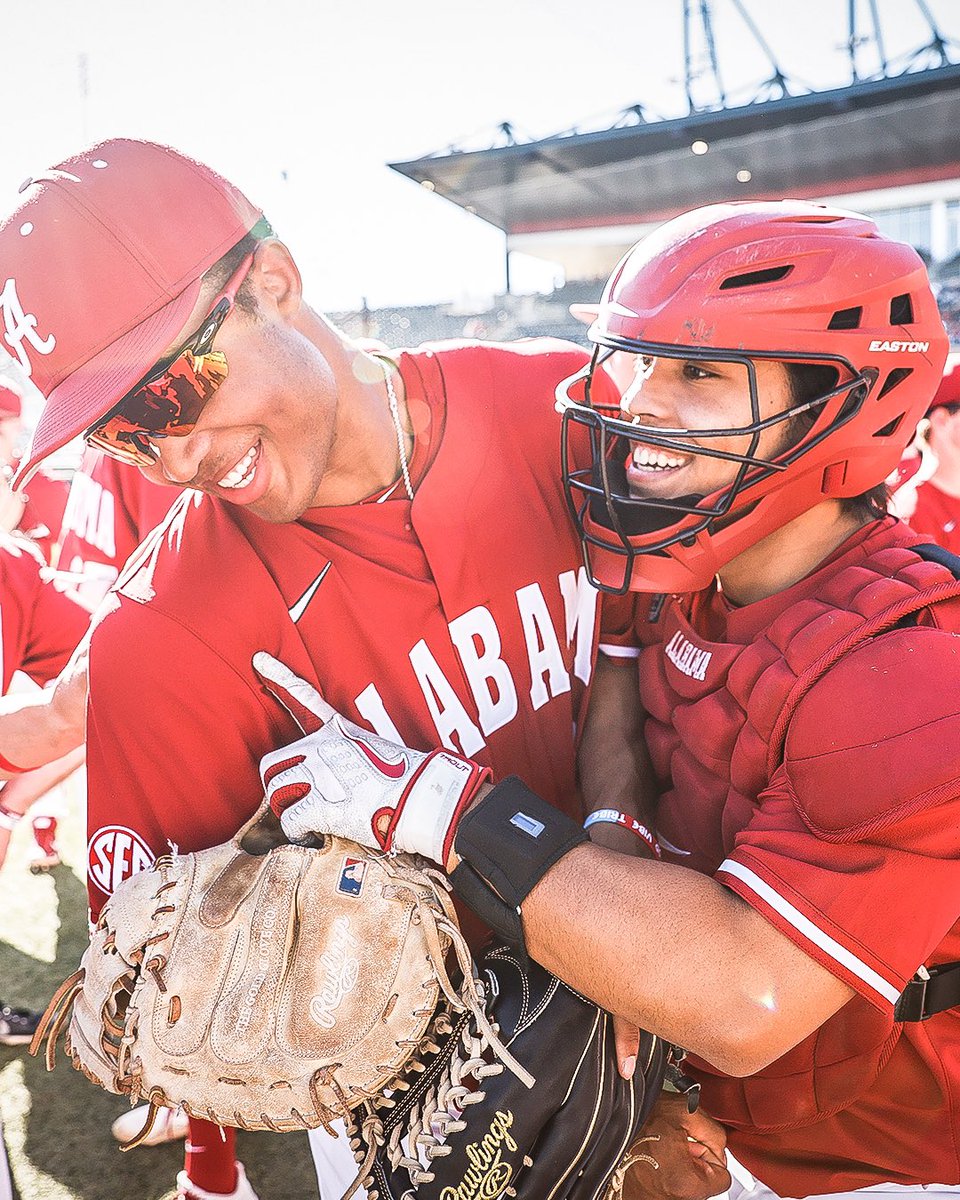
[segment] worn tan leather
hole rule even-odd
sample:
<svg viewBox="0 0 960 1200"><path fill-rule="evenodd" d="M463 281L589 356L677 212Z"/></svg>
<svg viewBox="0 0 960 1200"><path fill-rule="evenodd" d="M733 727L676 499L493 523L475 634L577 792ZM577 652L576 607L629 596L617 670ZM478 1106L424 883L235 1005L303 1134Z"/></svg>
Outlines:
<svg viewBox="0 0 960 1200"><path fill-rule="evenodd" d="M443 881L420 860L402 854L391 858L338 838L327 838L316 849L286 844L268 810L263 810L230 843L197 853L162 857L153 867L124 882L104 907L78 972L52 1002L35 1040L34 1052L46 1035L48 1065L52 1066L57 1034L70 1013L67 1047L75 1066L109 1091L183 1109L219 1124L278 1131L322 1126L390 1086L427 1041L438 1007L448 1013L465 1006L445 975L444 958L452 942L469 977L469 961Z"/></svg>

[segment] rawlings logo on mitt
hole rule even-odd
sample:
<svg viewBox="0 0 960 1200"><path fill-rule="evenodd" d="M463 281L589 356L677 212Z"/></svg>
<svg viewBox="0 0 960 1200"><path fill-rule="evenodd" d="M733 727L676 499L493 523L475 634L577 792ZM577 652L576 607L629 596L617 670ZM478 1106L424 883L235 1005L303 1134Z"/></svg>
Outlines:
<svg viewBox="0 0 960 1200"><path fill-rule="evenodd" d="M611 1016L533 962L524 961L513 948L500 943L481 958L482 987L497 1034L522 1061L534 1065L537 1080L530 1090L491 1058L472 1012L443 1022L451 1031L438 1045L418 1051L419 1066L390 1097L374 1097L352 1111L348 1123L352 1147L371 1200L497 1200L500 1196L533 1200L595 1200L621 1194L624 1175L635 1159L636 1136L659 1096L667 1061L667 1046L657 1037L641 1032L637 1070L628 1082L617 1071Z"/></svg>
<svg viewBox="0 0 960 1200"><path fill-rule="evenodd" d="M365 1101L401 1086L407 1065L436 1047L435 1038L466 1010L473 1011L486 1039L528 1085L534 1082L500 1044L483 1011L470 960L442 876L409 855L388 857L333 836L312 847L287 844L270 810L264 807L231 842L197 853L164 857L120 886L103 909L79 968L55 994L34 1037L32 1053L46 1040L46 1067L53 1069L58 1035L69 1017L67 1048L74 1066L106 1090L151 1103L147 1125L123 1148L130 1149L148 1134L159 1106L181 1106L192 1116L245 1129L283 1131L324 1126ZM458 959L460 982L455 988L444 965L450 949Z"/></svg>

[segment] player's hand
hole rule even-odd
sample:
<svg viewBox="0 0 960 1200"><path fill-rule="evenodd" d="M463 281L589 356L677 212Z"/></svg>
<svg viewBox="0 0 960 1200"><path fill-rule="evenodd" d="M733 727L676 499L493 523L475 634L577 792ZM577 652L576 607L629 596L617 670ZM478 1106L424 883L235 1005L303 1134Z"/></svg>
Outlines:
<svg viewBox="0 0 960 1200"><path fill-rule="evenodd" d="M618 1071L623 1079L630 1080L635 1072L640 1040L640 1027L626 1018L613 1014L613 1023Z"/></svg>
<svg viewBox="0 0 960 1200"><path fill-rule="evenodd" d="M723 1127L700 1110L688 1113L686 1097L668 1092L663 1092L631 1153L648 1156L658 1163L656 1168L642 1156L627 1171L621 1200L703 1200L726 1191L732 1185L725 1161L726 1134Z"/></svg>
<svg viewBox="0 0 960 1200"><path fill-rule="evenodd" d="M447 751L424 753L386 740L344 718L322 698L313 686L266 652L257 652L252 665L271 692L282 702L307 735L300 740L264 756L259 767L266 795L289 841L304 842L311 833L331 833L373 848L421 854L441 864L446 861L456 824L490 771Z"/></svg>

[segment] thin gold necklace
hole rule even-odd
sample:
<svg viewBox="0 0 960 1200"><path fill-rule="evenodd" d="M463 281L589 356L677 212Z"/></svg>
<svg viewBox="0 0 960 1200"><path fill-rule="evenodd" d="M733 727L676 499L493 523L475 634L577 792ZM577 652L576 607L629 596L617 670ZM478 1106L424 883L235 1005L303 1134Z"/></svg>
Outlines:
<svg viewBox="0 0 960 1200"><path fill-rule="evenodd" d="M389 408L396 432L400 464L405 489L410 501L414 499L414 494L409 471L409 465L405 446L406 436L402 427L399 414L398 402L392 379L392 367L385 360L380 359L384 373L388 397Z"/></svg>

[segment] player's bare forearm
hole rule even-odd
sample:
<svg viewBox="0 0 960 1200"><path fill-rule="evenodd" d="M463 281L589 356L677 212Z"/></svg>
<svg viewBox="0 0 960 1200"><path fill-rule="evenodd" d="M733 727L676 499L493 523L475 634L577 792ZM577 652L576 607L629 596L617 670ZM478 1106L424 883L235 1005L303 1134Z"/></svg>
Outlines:
<svg viewBox="0 0 960 1200"><path fill-rule="evenodd" d="M547 872L523 903L523 926L530 956L601 1005L689 1049L729 1074L752 1074L802 1040L852 997L852 991L808 956L735 895L714 880L681 867L613 853L586 843L567 854ZM697 912L697 925L692 927L683 914Z"/></svg>
<svg viewBox="0 0 960 1200"><path fill-rule="evenodd" d="M585 814L602 809L611 809L635 818L650 830L654 827L655 789L652 768L643 735L643 712L638 691L636 669L612 662L601 652L595 668L589 708L578 752L578 764ZM651 854L636 835L621 827L607 823L599 823L590 827L591 840L610 849L632 854Z"/></svg>
<svg viewBox="0 0 960 1200"><path fill-rule="evenodd" d="M40 798L80 767L84 760L84 748L80 746L62 757L35 769L19 775L9 781L4 788L2 794L4 807L10 812L22 815Z"/></svg>
<svg viewBox="0 0 960 1200"><path fill-rule="evenodd" d="M10 770L0 767L0 778L13 779L22 772L52 763L82 746L84 739L84 720L87 685L86 659L68 665L55 683L38 695L11 695L0 698L0 755L3 761L20 770Z"/></svg>

